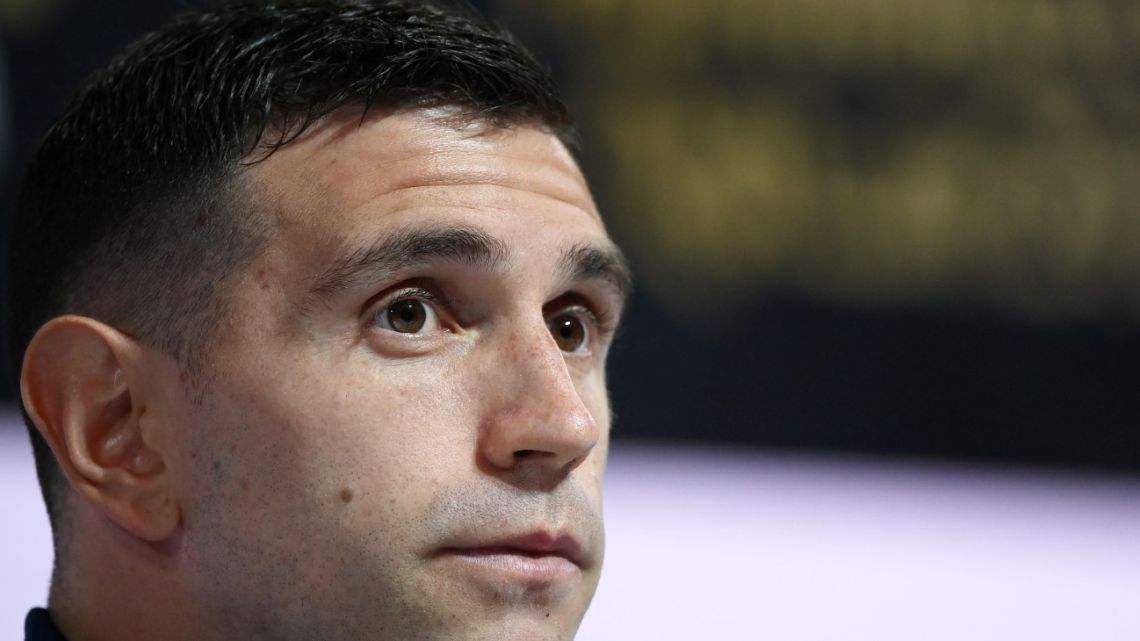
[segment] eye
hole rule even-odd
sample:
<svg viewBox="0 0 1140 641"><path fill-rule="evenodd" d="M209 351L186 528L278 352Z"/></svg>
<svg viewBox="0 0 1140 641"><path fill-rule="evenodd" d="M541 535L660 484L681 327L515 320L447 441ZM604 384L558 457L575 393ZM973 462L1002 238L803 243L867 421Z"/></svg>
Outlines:
<svg viewBox="0 0 1140 641"><path fill-rule="evenodd" d="M439 325L439 319L434 309L428 301L423 299L432 297L427 292L411 291L404 291L397 298L385 306L378 309L374 318L375 324L381 328L402 334L420 334L430 330Z"/></svg>
<svg viewBox="0 0 1140 641"><path fill-rule="evenodd" d="M559 348L563 351L569 353L579 353L586 347L589 334L586 325L578 313L562 312L552 317L548 322L548 326Z"/></svg>
<svg viewBox="0 0 1140 641"><path fill-rule="evenodd" d="M422 301L414 299L404 299L391 304L386 310L387 320L393 330L400 333L417 333L422 330L428 319L429 310Z"/></svg>

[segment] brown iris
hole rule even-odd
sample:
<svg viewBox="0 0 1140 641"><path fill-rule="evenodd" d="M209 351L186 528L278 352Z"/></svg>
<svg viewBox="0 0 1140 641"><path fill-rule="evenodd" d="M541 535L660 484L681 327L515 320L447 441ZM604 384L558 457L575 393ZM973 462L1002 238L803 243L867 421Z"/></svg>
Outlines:
<svg viewBox="0 0 1140 641"><path fill-rule="evenodd" d="M418 333L424 326L427 319L427 311L423 302L415 299L403 299L395 302L388 307L387 311L389 323L394 331L402 333Z"/></svg>
<svg viewBox="0 0 1140 641"><path fill-rule="evenodd" d="M573 315L564 314L553 317L548 324L556 343L563 352L575 352L581 349L586 340L586 329L580 318Z"/></svg>

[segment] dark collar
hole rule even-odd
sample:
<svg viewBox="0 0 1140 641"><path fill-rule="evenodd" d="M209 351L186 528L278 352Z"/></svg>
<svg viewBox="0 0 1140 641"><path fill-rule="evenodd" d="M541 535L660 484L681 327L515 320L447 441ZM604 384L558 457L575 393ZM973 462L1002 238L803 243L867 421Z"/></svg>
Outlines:
<svg viewBox="0 0 1140 641"><path fill-rule="evenodd" d="M55 625L46 609L36 608L30 611L25 620L25 641L67 641L66 639Z"/></svg>

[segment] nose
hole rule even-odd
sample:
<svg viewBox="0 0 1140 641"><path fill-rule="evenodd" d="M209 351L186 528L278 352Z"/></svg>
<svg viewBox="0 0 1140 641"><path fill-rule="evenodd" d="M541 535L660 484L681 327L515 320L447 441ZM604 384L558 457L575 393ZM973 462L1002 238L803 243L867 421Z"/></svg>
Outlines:
<svg viewBox="0 0 1140 641"><path fill-rule="evenodd" d="M502 473L539 474L546 480L558 481L585 460L598 441L599 429L595 418L585 404L564 357L545 323L505 336L505 345L499 346L502 359L497 359L497 371L483 377L484 398L489 399L479 437L480 454L487 464Z"/></svg>

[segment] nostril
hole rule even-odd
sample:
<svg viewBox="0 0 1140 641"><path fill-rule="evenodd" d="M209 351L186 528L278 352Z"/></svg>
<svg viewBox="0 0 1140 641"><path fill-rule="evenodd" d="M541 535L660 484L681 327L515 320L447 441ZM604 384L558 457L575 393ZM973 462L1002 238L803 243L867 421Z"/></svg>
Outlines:
<svg viewBox="0 0 1140 641"><path fill-rule="evenodd" d="M528 449L519 450L514 453L515 459L523 459L534 458L542 454L538 450Z"/></svg>

